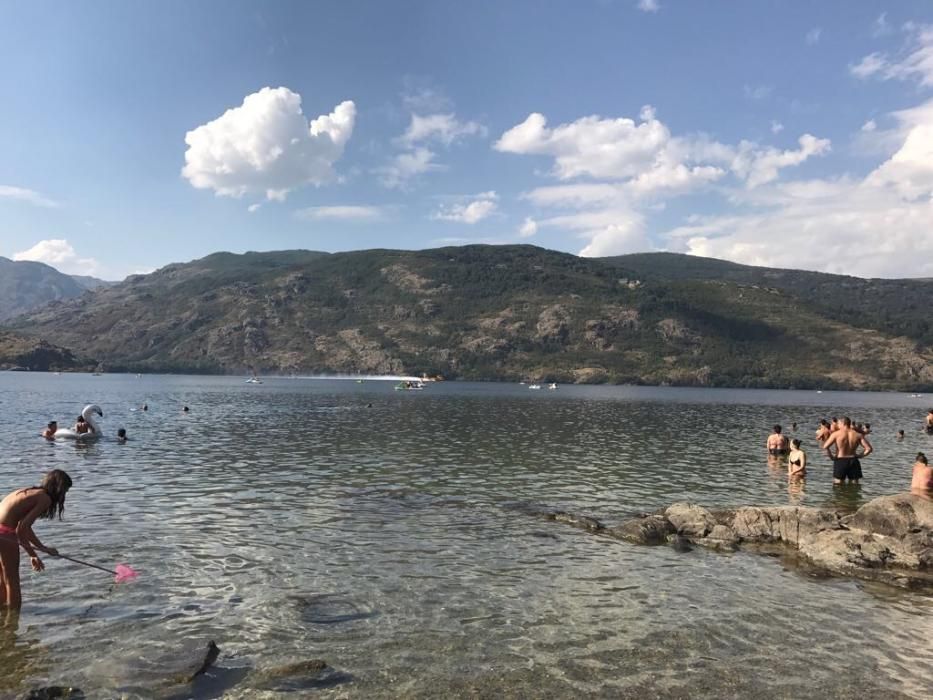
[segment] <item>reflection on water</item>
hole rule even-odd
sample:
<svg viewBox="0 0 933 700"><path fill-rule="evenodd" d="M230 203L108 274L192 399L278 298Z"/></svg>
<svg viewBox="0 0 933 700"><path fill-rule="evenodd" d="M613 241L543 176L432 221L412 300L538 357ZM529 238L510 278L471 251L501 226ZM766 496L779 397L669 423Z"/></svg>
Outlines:
<svg viewBox="0 0 933 700"><path fill-rule="evenodd" d="M35 483L48 468L64 468L76 479L63 522L41 523L39 536L68 554L107 566L127 562L143 574L132 584L114 586L108 575L53 559L44 575L27 576L20 631L0 638L4 691L51 684L79 686L101 696L253 697L259 687L313 688L317 697L436 697L446 695L793 696L926 696L933 673L933 651L916 640L930 638L933 600L812 575L779 558L631 546L532 518L515 504L546 504L612 521L684 499L715 506L788 503L853 509L870 498L907 487L913 455L931 441L915 429L924 411L908 398L892 395L562 386L558 392L529 392L520 386L438 383L421 392L393 392L391 384L268 379L255 387L233 378L0 375L0 411L12 420L1 437L0 490ZM864 462L862 487L832 487L832 467L812 439L819 417L845 414L873 424L876 452ZM83 446L37 438L47 420L72 415L90 400L104 407L106 439ZM763 444L774 422L796 423L810 460L806 482L788 483L786 461L768 463ZM224 650L215 671L186 689L173 683L194 649L211 638ZM256 671L322 657L339 673L326 682L303 678L258 681ZM126 427L131 441L121 446L112 439L118 427ZM894 434L911 427L902 443Z"/></svg>

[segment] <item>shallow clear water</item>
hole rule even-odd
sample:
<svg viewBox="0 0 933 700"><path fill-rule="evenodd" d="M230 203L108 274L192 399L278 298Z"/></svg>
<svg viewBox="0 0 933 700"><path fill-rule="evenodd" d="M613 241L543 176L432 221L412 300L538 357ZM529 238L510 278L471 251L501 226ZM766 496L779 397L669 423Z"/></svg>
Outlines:
<svg viewBox="0 0 933 700"><path fill-rule="evenodd" d="M555 697L594 696L929 697L933 675L933 598L856 582L815 577L778 558L632 546L531 517L514 506L545 503L614 523L628 515L687 499L707 505L804 503L850 509L875 496L905 489L916 450L933 451L933 440L919 430L930 400L891 394L571 387L536 392L519 385L437 383L420 392L395 392L391 382L351 382L270 378L256 387L236 378L17 374L0 374L0 413L8 422L0 438L0 491L35 483L48 468L64 468L76 479L64 521L37 525L38 536L66 553L105 565L127 562L143 573L137 582L114 586L106 574L48 557L44 575L25 575L22 618L0 627L0 697L43 685L74 685L95 697L275 697L293 690L321 697ZM813 447L817 419L837 414L872 423L876 454L864 461L865 479L861 489L833 489L830 464ZM813 465L803 490L789 490L782 466L768 466L763 447L771 424L795 422ZM42 440L37 434L51 417L65 425L89 401L102 405L107 439L88 446ZM326 687L311 688L300 679L265 684L249 672L312 658L323 658L336 670ZM193 650L211 638L223 649L215 669L188 687L171 684ZM125 426L132 441L122 446L108 438ZM903 443L893 439L898 427L908 431Z"/></svg>

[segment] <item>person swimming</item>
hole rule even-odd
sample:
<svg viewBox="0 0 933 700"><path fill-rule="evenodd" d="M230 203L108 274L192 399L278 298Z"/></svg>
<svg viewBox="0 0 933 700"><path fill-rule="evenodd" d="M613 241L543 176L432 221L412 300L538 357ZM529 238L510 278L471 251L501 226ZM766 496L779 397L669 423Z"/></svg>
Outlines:
<svg viewBox="0 0 933 700"><path fill-rule="evenodd" d="M182 411L183 413L187 413L189 412L189 408L187 405L183 407Z"/></svg>
<svg viewBox="0 0 933 700"><path fill-rule="evenodd" d="M18 610L22 603L19 569L20 547L29 555L32 568L36 572L44 570L44 565L35 550L58 556L57 549L43 545L31 528L35 520L41 518L52 520L57 516L61 521L65 506L65 497L72 484L72 480L66 472L56 469L47 473L39 486L19 489L10 493L0 501L0 607L7 607Z"/></svg>
<svg viewBox="0 0 933 700"><path fill-rule="evenodd" d="M903 429L899 429L901 430L898 430L896 436L896 440L900 441L904 439L905 435L905 431Z"/></svg>
<svg viewBox="0 0 933 700"><path fill-rule="evenodd" d="M791 479L802 479L806 477L807 455L801 448L801 442L798 438L791 441L791 449L788 458L788 477Z"/></svg>
<svg viewBox="0 0 933 700"><path fill-rule="evenodd" d="M782 435L782 425L773 425L773 432L767 439L766 445L769 455L774 456L781 456L787 454L788 450L788 440L786 436Z"/></svg>
<svg viewBox="0 0 933 700"><path fill-rule="evenodd" d="M57 421L51 421L47 424L47 428L42 432L42 437L49 439L53 439L58 429Z"/></svg>
<svg viewBox="0 0 933 700"><path fill-rule="evenodd" d="M78 416L76 423L73 429L75 433L81 434L85 434L93 431L90 426L83 416Z"/></svg>
<svg viewBox="0 0 933 700"><path fill-rule="evenodd" d="M933 490L933 467L930 467L926 456L923 452L919 452L916 457L913 467L911 486L911 491L920 494L929 495Z"/></svg>
<svg viewBox="0 0 933 700"><path fill-rule="evenodd" d="M117 441L124 444L128 440L125 428L120 428L117 432Z"/></svg>

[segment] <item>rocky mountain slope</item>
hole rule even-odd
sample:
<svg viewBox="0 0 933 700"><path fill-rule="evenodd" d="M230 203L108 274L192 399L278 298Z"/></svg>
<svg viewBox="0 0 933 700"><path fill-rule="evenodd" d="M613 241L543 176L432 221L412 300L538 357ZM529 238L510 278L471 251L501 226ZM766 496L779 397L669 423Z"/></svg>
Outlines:
<svg viewBox="0 0 933 700"><path fill-rule="evenodd" d="M25 369L38 371L70 370L81 366L70 350L58 347L33 337L24 336L6 331L0 331L0 370L17 369Z"/></svg>
<svg viewBox="0 0 933 700"><path fill-rule="evenodd" d="M14 328L66 347L113 370L241 372L252 366L263 372L394 373L437 373L449 378L613 382L718 386L830 387L933 389L933 356L928 339L927 310L933 307L933 283L907 280L870 281L813 273L793 273L665 254L589 260L530 246L467 246L414 252L377 250L330 254L302 251L214 255L185 264L176 264L14 320ZM867 306L858 316L839 312L834 301L838 296ZM817 276L812 289L781 275Z"/></svg>
<svg viewBox="0 0 933 700"><path fill-rule="evenodd" d="M67 275L61 273L49 266L42 263L27 261L13 261L0 256L0 320L6 319L54 301L76 297L82 294L86 288Z"/></svg>

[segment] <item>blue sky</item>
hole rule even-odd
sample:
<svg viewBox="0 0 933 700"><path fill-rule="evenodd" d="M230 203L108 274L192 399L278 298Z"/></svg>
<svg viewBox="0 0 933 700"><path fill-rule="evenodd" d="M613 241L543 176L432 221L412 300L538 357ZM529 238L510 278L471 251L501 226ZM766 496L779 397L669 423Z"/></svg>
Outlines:
<svg viewBox="0 0 933 700"><path fill-rule="evenodd" d="M677 2L670 0L319 2L0 2L0 256L46 261L64 271L113 279L222 250L420 248L469 243L530 243L587 256L669 249L757 264L886 277L933 276L933 4L926 2Z"/></svg>

